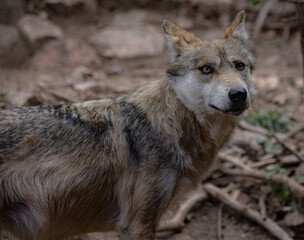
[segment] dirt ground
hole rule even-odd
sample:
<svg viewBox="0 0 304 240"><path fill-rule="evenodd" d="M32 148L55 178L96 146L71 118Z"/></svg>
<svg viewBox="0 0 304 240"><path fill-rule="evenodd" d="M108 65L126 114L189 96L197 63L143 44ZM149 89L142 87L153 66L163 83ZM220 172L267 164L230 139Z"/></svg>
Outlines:
<svg viewBox="0 0 304 240"><path fill-rule="evenodd" d="M159 78L165 75L166 63L168 59L166 47L158 53L153 53L149 56L139 56L123 58L112 56L105 56L96 49L89 40L93 34L108 27L113 27L117 22L132 26L138 24L144 28L152 26L161 34L160 28L161 20L166 19L178 23L193 31L198 36L204 39L210 39L222 36L225 28L230 20L227 14L223 17L211 17L204 13L200 14L196 8L185 11L182 4L169 10L165 9L160 9L153 5L146 7L137 8L134 4L130 7L112 8L108 3L93 12L81 12L65 15L54 13L50 14L50 20L62 30L63 37L56 39L49 39L32 46L25 60L13 66L1 66L0 71L0 107L4 109L17 106L47 104L69 103L90 100L125 93L141 85ZM288 38L283 36L283 31L279 29L263 28L257 40L248 42L256 58L257 65L253 75L258 92L255 98L254 105L250 111L255 111L261 108L270 107L286 108L296 122L301 122L304 118L303 94L299 91L303 86L301 64L302 64L299 32L293 28L288 33ZM209 199L194 207L184 228L179 232L173 232L158 234L158 239L169 240L193 240L198 239L211 240L216 239L217 215L220 203L213 199ZM264 228L245 218L228 207L224 206L222 219L223 225L223 239L230 240L246 239L251 240L266 240L275 239ZM85 240L113 240L118 238L117 233L93 233L73 239ZM258 180L248 180L247 186L240 189L252 189L245 193L250 197L260 193L256 190L264 184ZM221 186L238 181L236 177L214 177L213 175L206 180ZM247 30L251 33L258 10L254 12L249 10L248 15ZM235 145L234 139L242 139L242 131L236 131L226 148ZM286 227L287 231L292 234L291 228ZM217 8L214 13L219 14ZM236 14L237 9L231 13Z"/></svg>

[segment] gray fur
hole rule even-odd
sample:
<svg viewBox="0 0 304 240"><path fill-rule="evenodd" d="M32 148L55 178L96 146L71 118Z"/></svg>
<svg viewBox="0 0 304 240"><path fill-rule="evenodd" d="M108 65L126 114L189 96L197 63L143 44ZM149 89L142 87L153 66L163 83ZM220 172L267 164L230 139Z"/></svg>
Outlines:
<svg viewBox="0 0 304 240"><path fill-rule="evenodd" d="M203 41L177 26L168 22L163 23L163 27L173 54L167 69L168 77L148 84L124 97L67 105L28 107L0 111L0 231L10 231L22 240L57 240L94 231L107 231L118 230L122 240L154 240L156 228L161 215L184 193L196 187L208 170L239 118L232 112L223 111L231 104L225 91L240 84L250 90L251 86L251 72L253 68L253 58L246 48L243 41L237 39L239 33L244 34L243 25L239 29L238 24L244 24L244 12L241 12L226 32L226 38L211 42ZM202 64L213 64L217 72L215 74L203 75L199 70ZM234 59L245 62L246 68L243 72L236 70L233 63ZM216 104L217 110L209 103ZM251 103L248 99L246 107Z"/></svg>

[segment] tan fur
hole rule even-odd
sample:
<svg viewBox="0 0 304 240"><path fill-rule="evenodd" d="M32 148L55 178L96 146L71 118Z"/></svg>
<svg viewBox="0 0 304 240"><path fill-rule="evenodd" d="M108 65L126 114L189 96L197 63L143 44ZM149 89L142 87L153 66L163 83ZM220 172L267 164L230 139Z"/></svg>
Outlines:
<svg viewBox="0 0 304 240"><path fill-rule="evenodd" d="M69 106L46 106L19 108L0 112L0 231L10 231L22 240L45 240L62 239L72 236L94 231L119 230L121 239L128 240L155 240L155 228L161 216L179 196L196 187L208 170L237 122L241 113L250 106L252 89L251 76L254 60L244 44L246 33L244 27L245 12L240 12L231 26L227 28L225 38L213 41L203 41L176 25L166 22L162 26L167 38L171 53L171 59L167 68L167 77L143 86L132 93L123 97L73 104ZM231 89L241 89L247 93L246 98L235 100L231 95ZM212 74L203 74L202 69L206 65L215 70ZM241 70L235 69L238 62L244 63L245 67Z"/></svg>

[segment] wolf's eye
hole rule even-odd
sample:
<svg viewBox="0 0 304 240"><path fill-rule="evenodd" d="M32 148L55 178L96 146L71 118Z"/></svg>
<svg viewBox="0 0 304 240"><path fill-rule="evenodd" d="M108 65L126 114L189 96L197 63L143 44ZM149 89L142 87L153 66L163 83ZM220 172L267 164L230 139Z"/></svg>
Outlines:
<svg viewBox="0 0 304 240"><path fill-rule="evenodd" d="M240 71L243 71L245 68L245 64L241 62L235 62L235 68Z"/></svg>
<svg viewBox="0 0 304 240"><path fill-rule="evenodd" d="M200 73L206 74L210 74L214 72L214 68L208 65L206 65L204 66L199 68L199 70L202 72Z"/></svg>

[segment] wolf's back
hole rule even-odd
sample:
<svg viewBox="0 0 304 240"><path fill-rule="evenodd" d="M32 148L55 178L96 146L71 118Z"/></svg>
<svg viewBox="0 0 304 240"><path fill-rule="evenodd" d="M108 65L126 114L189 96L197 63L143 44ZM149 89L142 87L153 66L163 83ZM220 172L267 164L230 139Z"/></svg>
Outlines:
<svg viewBox="0 0 304 240"><path fill-rule="evenodd" d="M37 157L46 157L52 155L60 155L71 154L79 146L89 146L98 145L101 149L104 143L107 127L101 124L97 125L89 121L84 120L80 118L75 110L67 106L61 105L56 106L41 106L17 108L10 110L5 110L0 112L0 164L10 160L14 160L19 161L27 158L34 154Z"/></svg>

